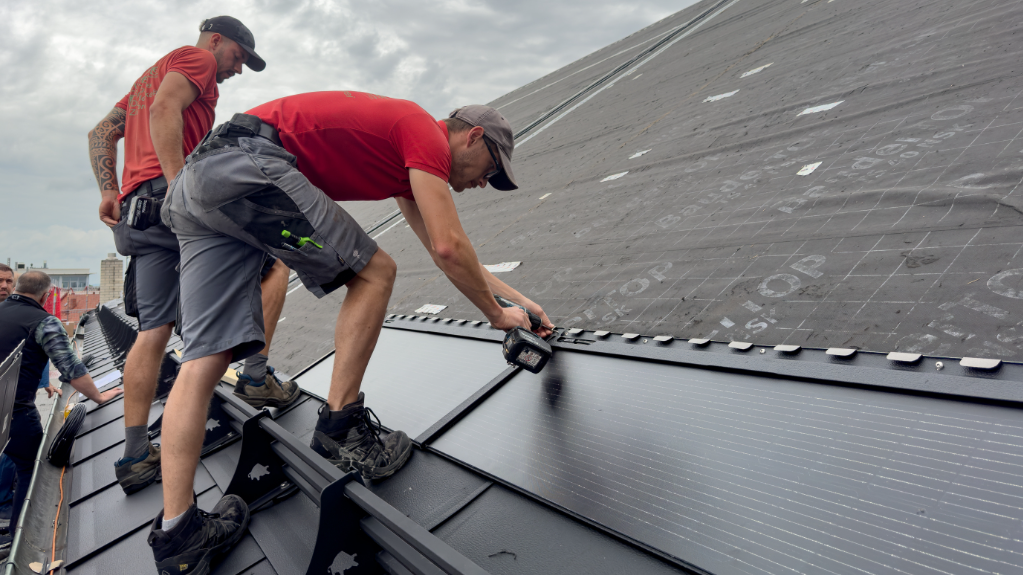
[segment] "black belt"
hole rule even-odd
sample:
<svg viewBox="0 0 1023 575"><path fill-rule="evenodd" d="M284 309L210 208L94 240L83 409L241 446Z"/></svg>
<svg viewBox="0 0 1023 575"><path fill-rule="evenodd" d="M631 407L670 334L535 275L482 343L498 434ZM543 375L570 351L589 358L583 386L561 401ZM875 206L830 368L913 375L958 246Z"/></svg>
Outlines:
<svg viewBox="0 0 1023 575"><path fill-rule="evenodd" d="M262 123L259 128L257 135L265 138L280 146L281 142L277 130L272 126L268 124Z"/></svg>
<svg viewBox="0 0 1023 575"><path fill-rule="evenodd" d="M230 121L224 123L214 129L210 135L211 138L222 137L234 138L241 137L262 137L280 146L281 142L277 130L272 126L261 121L257 116L245 114L235 114Z"/></svg>
<svg viewBox="0 0 1023 575"><path fill-rule="evenodd" d="M168 187L167 181L165 177L161 175L155 178L146 181L141 184L134 190L125 195L121 200L121 209L123 213L126 213L132 197L136 195L142 197L154 197L164 195Z"/></svg>
<svg viewBox="0 0 1023 575"><path fill-rule="evenodd" d="M207 134L203 140L192 153L189 157L196 157L220 148L238 146L238 139L244 137L262 137L278 146L282 146L277 130L272 126L263 122L256 116L245 114L235 114L231 120L218 126Z"/></svg>
<svg viewBox="0 0 1023 575"><path fill-rule="evenodd" d="M137 187L133 192L144 197L152 196L167 189L168 185L166 178L163 175L144 182Z"/></svg>

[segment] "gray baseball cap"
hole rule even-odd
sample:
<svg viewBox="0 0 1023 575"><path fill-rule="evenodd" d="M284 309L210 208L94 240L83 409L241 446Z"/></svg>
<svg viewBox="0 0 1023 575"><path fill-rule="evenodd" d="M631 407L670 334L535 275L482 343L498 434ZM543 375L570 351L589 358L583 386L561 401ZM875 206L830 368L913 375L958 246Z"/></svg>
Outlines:
<svg viewBox="0 0 1023 575"><path fill-rule="evenodd" d="M200 25L200 31L218 33L234 41L250 54L245 65L257 73L265 69L266 63L255 51L254 37L250 30L240 21L230 16L220 16L204 20Z"/></svg>
<svg viewBox="0 0 1023 575"><path fill-rule="evenodd" d="M470 105L455 110L449 114L449 118L456 118L475 126L484 127L484 136L497 145L501 161L501 172L488 181L495 189L506 191L517 189L512 170L511 161L514 148L514 138L512 128L508 122L495 108L481 105Z"/></svg>

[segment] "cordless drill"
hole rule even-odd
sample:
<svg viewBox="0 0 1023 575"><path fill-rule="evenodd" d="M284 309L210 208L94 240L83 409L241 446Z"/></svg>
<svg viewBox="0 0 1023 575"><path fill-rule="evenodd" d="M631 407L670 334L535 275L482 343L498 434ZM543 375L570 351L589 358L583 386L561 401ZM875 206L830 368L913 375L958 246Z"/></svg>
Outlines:
<svg viewBox="0 0 1023 575"><path fill-rule="evenodd" d="M505 335L503 346L503 353L506 360L511 364L519 366L532 373L539 373L545 366L551 357L552 350L549 344L534 333L521 327L516 327ZM513 307L521 309L527 313L533 330L539 329L542 324L541 318L524 307L499 296L495 295L495 299L499 305L506 308Z"/></svg>

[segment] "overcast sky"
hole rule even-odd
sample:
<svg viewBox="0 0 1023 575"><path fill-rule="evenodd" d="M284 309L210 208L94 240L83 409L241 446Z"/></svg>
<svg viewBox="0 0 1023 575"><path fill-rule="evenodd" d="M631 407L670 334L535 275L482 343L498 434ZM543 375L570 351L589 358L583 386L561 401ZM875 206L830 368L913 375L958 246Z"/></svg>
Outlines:
<svg viewBox="0 0 1023 575"><path fill-rule="evenodd" d="M0 2L0 121L4 137L0 141L0 260L92 269L91 283L98 284L99 261L115 250L111 233L96 217L99 193L88 162L87 133L129 89L138 76L170 50L196 42L200 20L223 13L241 19L254 33L258 51L269 64L259 75L248 70L222 84L216 122L280 96L310 91L350 89L414 100L438 118L464 103L486 103L692 4L693 0L440 1L240 0L218 2L37 0L36 2Z"/></svg>

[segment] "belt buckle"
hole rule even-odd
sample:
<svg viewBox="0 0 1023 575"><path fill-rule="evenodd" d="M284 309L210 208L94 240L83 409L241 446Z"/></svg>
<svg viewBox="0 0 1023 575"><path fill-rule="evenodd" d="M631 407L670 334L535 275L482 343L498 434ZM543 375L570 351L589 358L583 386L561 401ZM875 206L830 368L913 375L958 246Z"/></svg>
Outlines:
<svg viewBox="0 0 1023 575"><path fill-rule="evenodd" d="M215 128L211 133L211 138L215 138L225 136L229 133L231 126L231 122L224 122Z"/></svg>
<svg viewBox="0 0 1023 575"><path fill-rule="evenodd" d="M134 195L137 195L138 188L127 194L120 200L119 205L121 209L122 215L126 215L129 208L131 200Z"/></svg>

